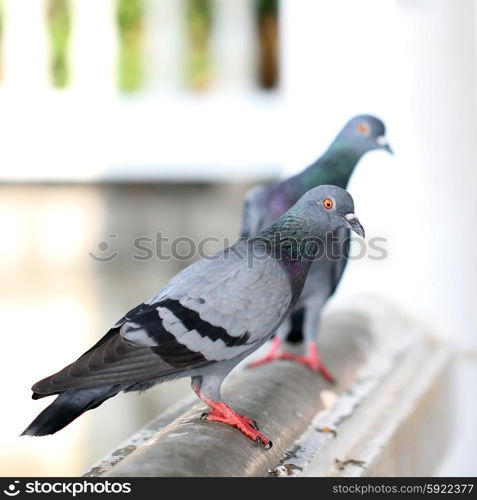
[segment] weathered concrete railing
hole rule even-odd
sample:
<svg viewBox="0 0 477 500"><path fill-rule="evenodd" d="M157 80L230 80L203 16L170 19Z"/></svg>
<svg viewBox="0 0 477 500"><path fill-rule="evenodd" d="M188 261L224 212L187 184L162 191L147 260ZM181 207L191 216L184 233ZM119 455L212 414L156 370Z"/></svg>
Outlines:
<svg viewBox="0 0 477 500"><path fill-rule="evenodd" d="M324 319L320 341L320 353L338 382L335 386L300 365L284 361L238 372L224 388L224 398L234 409L257 420L262 431L273 440L274 447L267 451L229 426L200 420L204 405L191 396L152 422L114 452L89 470L87 476L229 476L379 474L430 474L447 443L445 428L447 420L442 410L445 392L444 375L449 365L449 354L447 349L415 328L392 309L371 299L356 308L331 314ZM424 422L423 418L430 412L439 412L440 419ZM411 441L417 432L421 435L420 444Z"/></svg>

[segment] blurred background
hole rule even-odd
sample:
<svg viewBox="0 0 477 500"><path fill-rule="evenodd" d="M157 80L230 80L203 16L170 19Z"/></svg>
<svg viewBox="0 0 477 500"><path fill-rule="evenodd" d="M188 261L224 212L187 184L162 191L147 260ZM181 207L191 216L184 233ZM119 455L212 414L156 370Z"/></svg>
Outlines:
<svg viewBox="0 0 477 500"><path fill-rule="evenodd" d="M387 259L375 261L367 256L351 262L333 302L337 303L359 293L370 292L384 296L458 347L452 406L454 444L438 472L445 475L477 475L477 397L477 353L475 303L477 296L476 231L477 210L476 137L476 7L474 0L100 0L0 0L0 288L2 404L0 434L0 475L78 475L190 389L188 380L157 387L142 395L128 394L114 398L52 437L32 439L17 436L49 401L31 401L30 385L74 360L129 309L152 295L183 266L198 257L183 249L185 259L134 259L133 240L139 236L155 240L157 231L166 237L216 238L204 248L209 253L236 239L243 197L248 187L301 170L321 154L347 120L357 113L374 113L385 121L395 158L377 151L362 158L349 187L368 235L386 238Z"/></svg>

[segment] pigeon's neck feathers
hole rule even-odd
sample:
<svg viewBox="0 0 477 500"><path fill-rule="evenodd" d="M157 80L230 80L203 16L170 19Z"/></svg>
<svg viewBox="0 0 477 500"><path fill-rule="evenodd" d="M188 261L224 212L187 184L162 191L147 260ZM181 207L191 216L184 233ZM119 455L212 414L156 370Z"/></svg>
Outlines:
<svg viewBox="0 0 477 500"><path fill-rule="evenodd" d="M322 157L322 159L328 159L333 158L355 164L359 161L362 156L367 152L367 148L349 139L349 138L338 135L325 152Z"/></svg>
<svg viewBox="0 0 477 500"><path fill-rule="evenodd" d="M299 206L295 205L271 225L258 234L257 237L268 241L272 244L271 248L280 248L294 250L292 243L298 245L306 238L310 237L310 225Z"/></svg>
<svg viewBox="0 0 477 500"><path fill-rule="evenodd" d="M256 240L265 241L271 256L277 260L287 273L290 279L293 291L299 295L301 292L313 259L317 250L316 242L310 241L311 237L319 238L321 235L315 234L316 231L312 231L310 223L304 215L300 206L294 206L274 223L250 240Z"/></svg>
<svg viewBox="0 0 477 500"><path fill-rule="evenodd" d="M329 184L336 185L344 189L346 188L353 171L355 167L365 152L365 151L357 147L345 138L338 136L322 156L301 173L301 180L305 188L309 189L321 184Z"/></svg>

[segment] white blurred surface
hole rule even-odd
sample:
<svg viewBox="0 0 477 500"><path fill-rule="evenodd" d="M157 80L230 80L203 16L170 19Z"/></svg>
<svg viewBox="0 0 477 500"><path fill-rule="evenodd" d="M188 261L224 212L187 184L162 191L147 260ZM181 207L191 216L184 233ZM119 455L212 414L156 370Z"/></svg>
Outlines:
<svg viewBox="0 0 477 500"><path fill-rule="evenodd" d="M396 157L390 158L381 153L369 153L358 166L349 187L355 201L356 211L366 230L368 240L376 235L387 238L388 258L382 261L365 259L349 264L335 301L360 292L378 292L429 325L433 330L464 350L474 352L477 348L475 301L477 294L476 233L474 229L477 214L475 34L476 33L475 1L429 0L362 1L340 0L331 2L304 0L298 9L293 1L283 2L284 68L283 76L287 146L286 171L293 172L312 161L329 143L335 133L351 114L373 113L383 118ZM457 450L439 472L443 475L460 470L477 475L476 430L469 420L477 421L477 410L467 402L477 383L474 355L473 369L467 369L468 377L455 378Z"/></svg>
<svg viewBox="0 0 477 500"><path fill-rule="evenodd" d="M368 237L385 236L388 259L351 261L334 302L367 292L382 294L464 350L477 350L475 304L477 294L476 231L477 210L475 56L476 17L474 0L282 0L282 54L281 91L267 95L250 90L246 74L235 89L228 82L201 96L189 96L175 86L177 75L170 58L171 77L161 89L151 88L142 96L122 98L113 87L115 40L110 23L111 3L73 2L78 15L72 43L75 60L72 88L61 92L50 90L42 63L45 49L38 5L24 17L25 0L4 0L6 11L4 80L0 89L1 180L58 180L79 181L112 180L253 181L299 170L319 156L351 115L372 112L385 121L395 158L380 152L369 153L360 163L349 186ZM68 194L49 201L26 193L22 199L13 191L0 201L1 244L0 254L1 315L5 329L0 358L3 376L16 381L6 388L5 400L14 411L2 413L1 471L25 469L31 474L80 473L87 452L80 446L94 421L114 438L122 422L111 417L124 409L125 421L135 423L128 405L134 396L125 396L96 410L98 417L87 416L51 439L20 441L15 437L46 402L31 402L28 389L34 380L46 375L44 368L60 369L59 353L45 349L41 335L61 347L61 360L72 360L97 337L106 320L99 315L94 278L83 257L107 234L103 219L111 207L96 192L74 200ZM460 470L476 476L477 409L467 401L477 382L475 357L466 362L465 375L456 378L456 449L438 473L450 474ZM118 286L111 300L130 305L134 292ZM74 323L65 346L63 322L73 316ZM26 344L25 369L15 352ZM105 37L100 51L88 41ZM162 212L164 227L174 218ZM171 27L171 36L177 36L177 25ZM84 338L85 329L95 338ZM183 220L180 227L192 231Z"/></svg>

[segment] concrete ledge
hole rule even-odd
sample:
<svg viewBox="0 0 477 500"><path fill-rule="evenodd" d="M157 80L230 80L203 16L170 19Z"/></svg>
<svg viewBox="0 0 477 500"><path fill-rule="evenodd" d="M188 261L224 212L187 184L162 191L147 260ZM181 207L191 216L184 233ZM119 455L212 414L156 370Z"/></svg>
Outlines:
<svg viewBox="0 0 477 500"><path fill-rule="evenodd" d="M424 332L418 331L393 309L374 298L368 298L351 308L327 315L323 323L320 339L320 353L339 383L331 386L323 378L296 364L284 361L249 370L241 370L224 386L224 399L237 411L257 420L263 433L274 441L272 450L265 450L229 426L199 420L205 406L193 397L186 399L145 427L110 455L91 468L87 476L210 476L325 475L354 472L355 476L376 471L387 472L378 465L389 440L389 429L379 433L385 440L373 448L366 447L363 442L376 421L385 420L384 407L389 411L402 406L403 394L389 391L390 379L399 387L400 381L393 376L398 373L411 374L416 365L422 367L433 344L440 355L434 361L434 372L429 370L423 392L434 381L449 359L447 350L435 343L428 341ZM360 464L334 462L338 458L344 462L357 456L356 447L369 450ZM401 410L401 423L405 419Z"/></svg>
<svg viewBox="0 0 477 500"><path fill-rule="evenodd" d="M431 476L450 445L450 414L453 406L449 386L449 380L452 356L449 349L431 337L422 336L417 330L411 330L409 335L400 339L381 357L374 356L364 368L345 394L341 395L329 410L317 414L306 431L286 454L279 466L269 472L273 475L317 476Z"/></svg>

